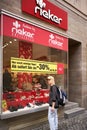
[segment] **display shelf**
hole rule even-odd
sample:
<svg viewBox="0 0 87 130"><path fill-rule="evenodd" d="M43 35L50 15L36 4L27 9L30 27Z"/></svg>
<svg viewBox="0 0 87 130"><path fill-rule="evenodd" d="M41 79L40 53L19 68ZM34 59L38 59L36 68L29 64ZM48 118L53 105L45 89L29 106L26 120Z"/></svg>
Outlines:
<svg viewBox="0 0 87 130"><path fill-rule="evenodd" d="M34 113L40 111L47 110L49 105L50 104L46 103L39 106L35 105L32 105L32 107L28 107L26 106L25 108L17 110L18 111L10 112L9 110L2 113L1 115L1 119L12 118L13 117L20 116L25 114Z"/></svg>

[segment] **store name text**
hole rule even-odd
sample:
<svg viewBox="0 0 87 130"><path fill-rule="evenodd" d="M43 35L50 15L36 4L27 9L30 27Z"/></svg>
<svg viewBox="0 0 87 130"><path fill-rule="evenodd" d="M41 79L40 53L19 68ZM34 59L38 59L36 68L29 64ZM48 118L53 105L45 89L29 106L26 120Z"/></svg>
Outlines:
<svg viewBox="0 0 87 130"><path fill-rule="evenodd" d="M62 48L63 46L63 42L58 41L53 34L50 34L49 37L50 37L49 42L51 44L56 45Z"/></svg>
<svg viewBox="0 0 87 130"><path fill-rule="evenodd" d="M38 6L35 7L35 13L37 14L39 11L39 15L52 21L53 22L58 23L56 24L60 24L62 20L62 18L59 18L55 15L51 13L50 9L46 10L42 9L46 7L46 3L44 2L42 1L44 0L36 0L36 2Z"/></svg>
<svg viewBox="0 0 87 130"><path fill-rule="evenodd" d="M24 29L25 28L19 28L22 26L17 22L19 21L15 21L14 23L13 21L13 26L15 27L12 27L12 32L15 36L18 35L25 36L23 37L29 38L33 38L34 34L34 33L29 32Z"/></svg>

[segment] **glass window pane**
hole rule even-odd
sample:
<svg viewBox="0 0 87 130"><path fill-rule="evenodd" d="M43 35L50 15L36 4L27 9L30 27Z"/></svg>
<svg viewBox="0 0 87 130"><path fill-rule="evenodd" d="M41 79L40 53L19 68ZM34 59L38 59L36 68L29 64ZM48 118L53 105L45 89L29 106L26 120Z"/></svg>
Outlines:
<svg viewBox="0 0 87 130"><path fill-rule="evenodd" d="M4 36L3 41L3 106L3 113L8 112L8 113L12 113L12 112L21 110L32 109L36 108L38 106L37 110L42 104L44 105L48 105L49 95L49 88L47 84L47 80L46 79L48 75L52 75L55 77L56 83L57 85L63 87L61 88L66 89L67 81L67 52L60 50L37 44L24 41L20 41L20 40L9 37ZM46 62L56 63L60 65L64 65L64 70L62 74L53 74L47 73L43 71L39 73L38 71L34 72L30 71L16 71L16 68L14 72L11 69L11 59L12 57L16 58L20 58L18 60L24 59L29 60L33 60L33 64L35 59L35 63L37 63L40 61L42 61L43 65L45 61ZM22 67L22 62L21 65Z"/></svg>

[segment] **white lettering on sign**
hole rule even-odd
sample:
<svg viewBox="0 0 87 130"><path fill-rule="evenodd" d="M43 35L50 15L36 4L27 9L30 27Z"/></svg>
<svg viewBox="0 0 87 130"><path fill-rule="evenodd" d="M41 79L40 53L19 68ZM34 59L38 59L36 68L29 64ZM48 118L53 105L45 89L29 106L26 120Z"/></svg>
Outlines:
<svg viewBox="0 0 87 130"><path fill-rule="evenodd" d="M21 26L18 22L19 21L15 21L14 23L13 21L12 34L15 36L19 35L26 38L30 38L33 39L34 37L34 33L32 33L28 31L24 30L26 29L22 27Z"/></svg>
<svg viewBox="0 0 87 130"><path fill-rule="evenodd" d="M52 14L50 9L46 10L42 9L46 7L46 3L44 2L42 1L44 0L36 0L36 2L38 6L35 7L35 11L36 15L39 11L40 16L41 16L50 20L58 24L60 24L62 20L62 18L58 18L56 15Z"/></svg>
<svg viewBox="0 0 87 130"><path fill-rule="evenodd" d="M49 43L53 45L56 45L62 48L63 46L63 42L58 41L58 39L56 38L57 37L52 34L50 34L49 37Z"/></svg>

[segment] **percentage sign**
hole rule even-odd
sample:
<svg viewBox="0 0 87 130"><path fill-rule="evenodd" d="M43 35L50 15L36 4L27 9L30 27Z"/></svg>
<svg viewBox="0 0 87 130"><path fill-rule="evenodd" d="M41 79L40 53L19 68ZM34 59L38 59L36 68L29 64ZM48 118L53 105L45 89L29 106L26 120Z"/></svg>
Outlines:
<svg viewBox="0 0 87 130"><path fill-rule="evenodd" d="M48 65L44 66L46 67L46 70L50 70L49 69Z"/></svg>

